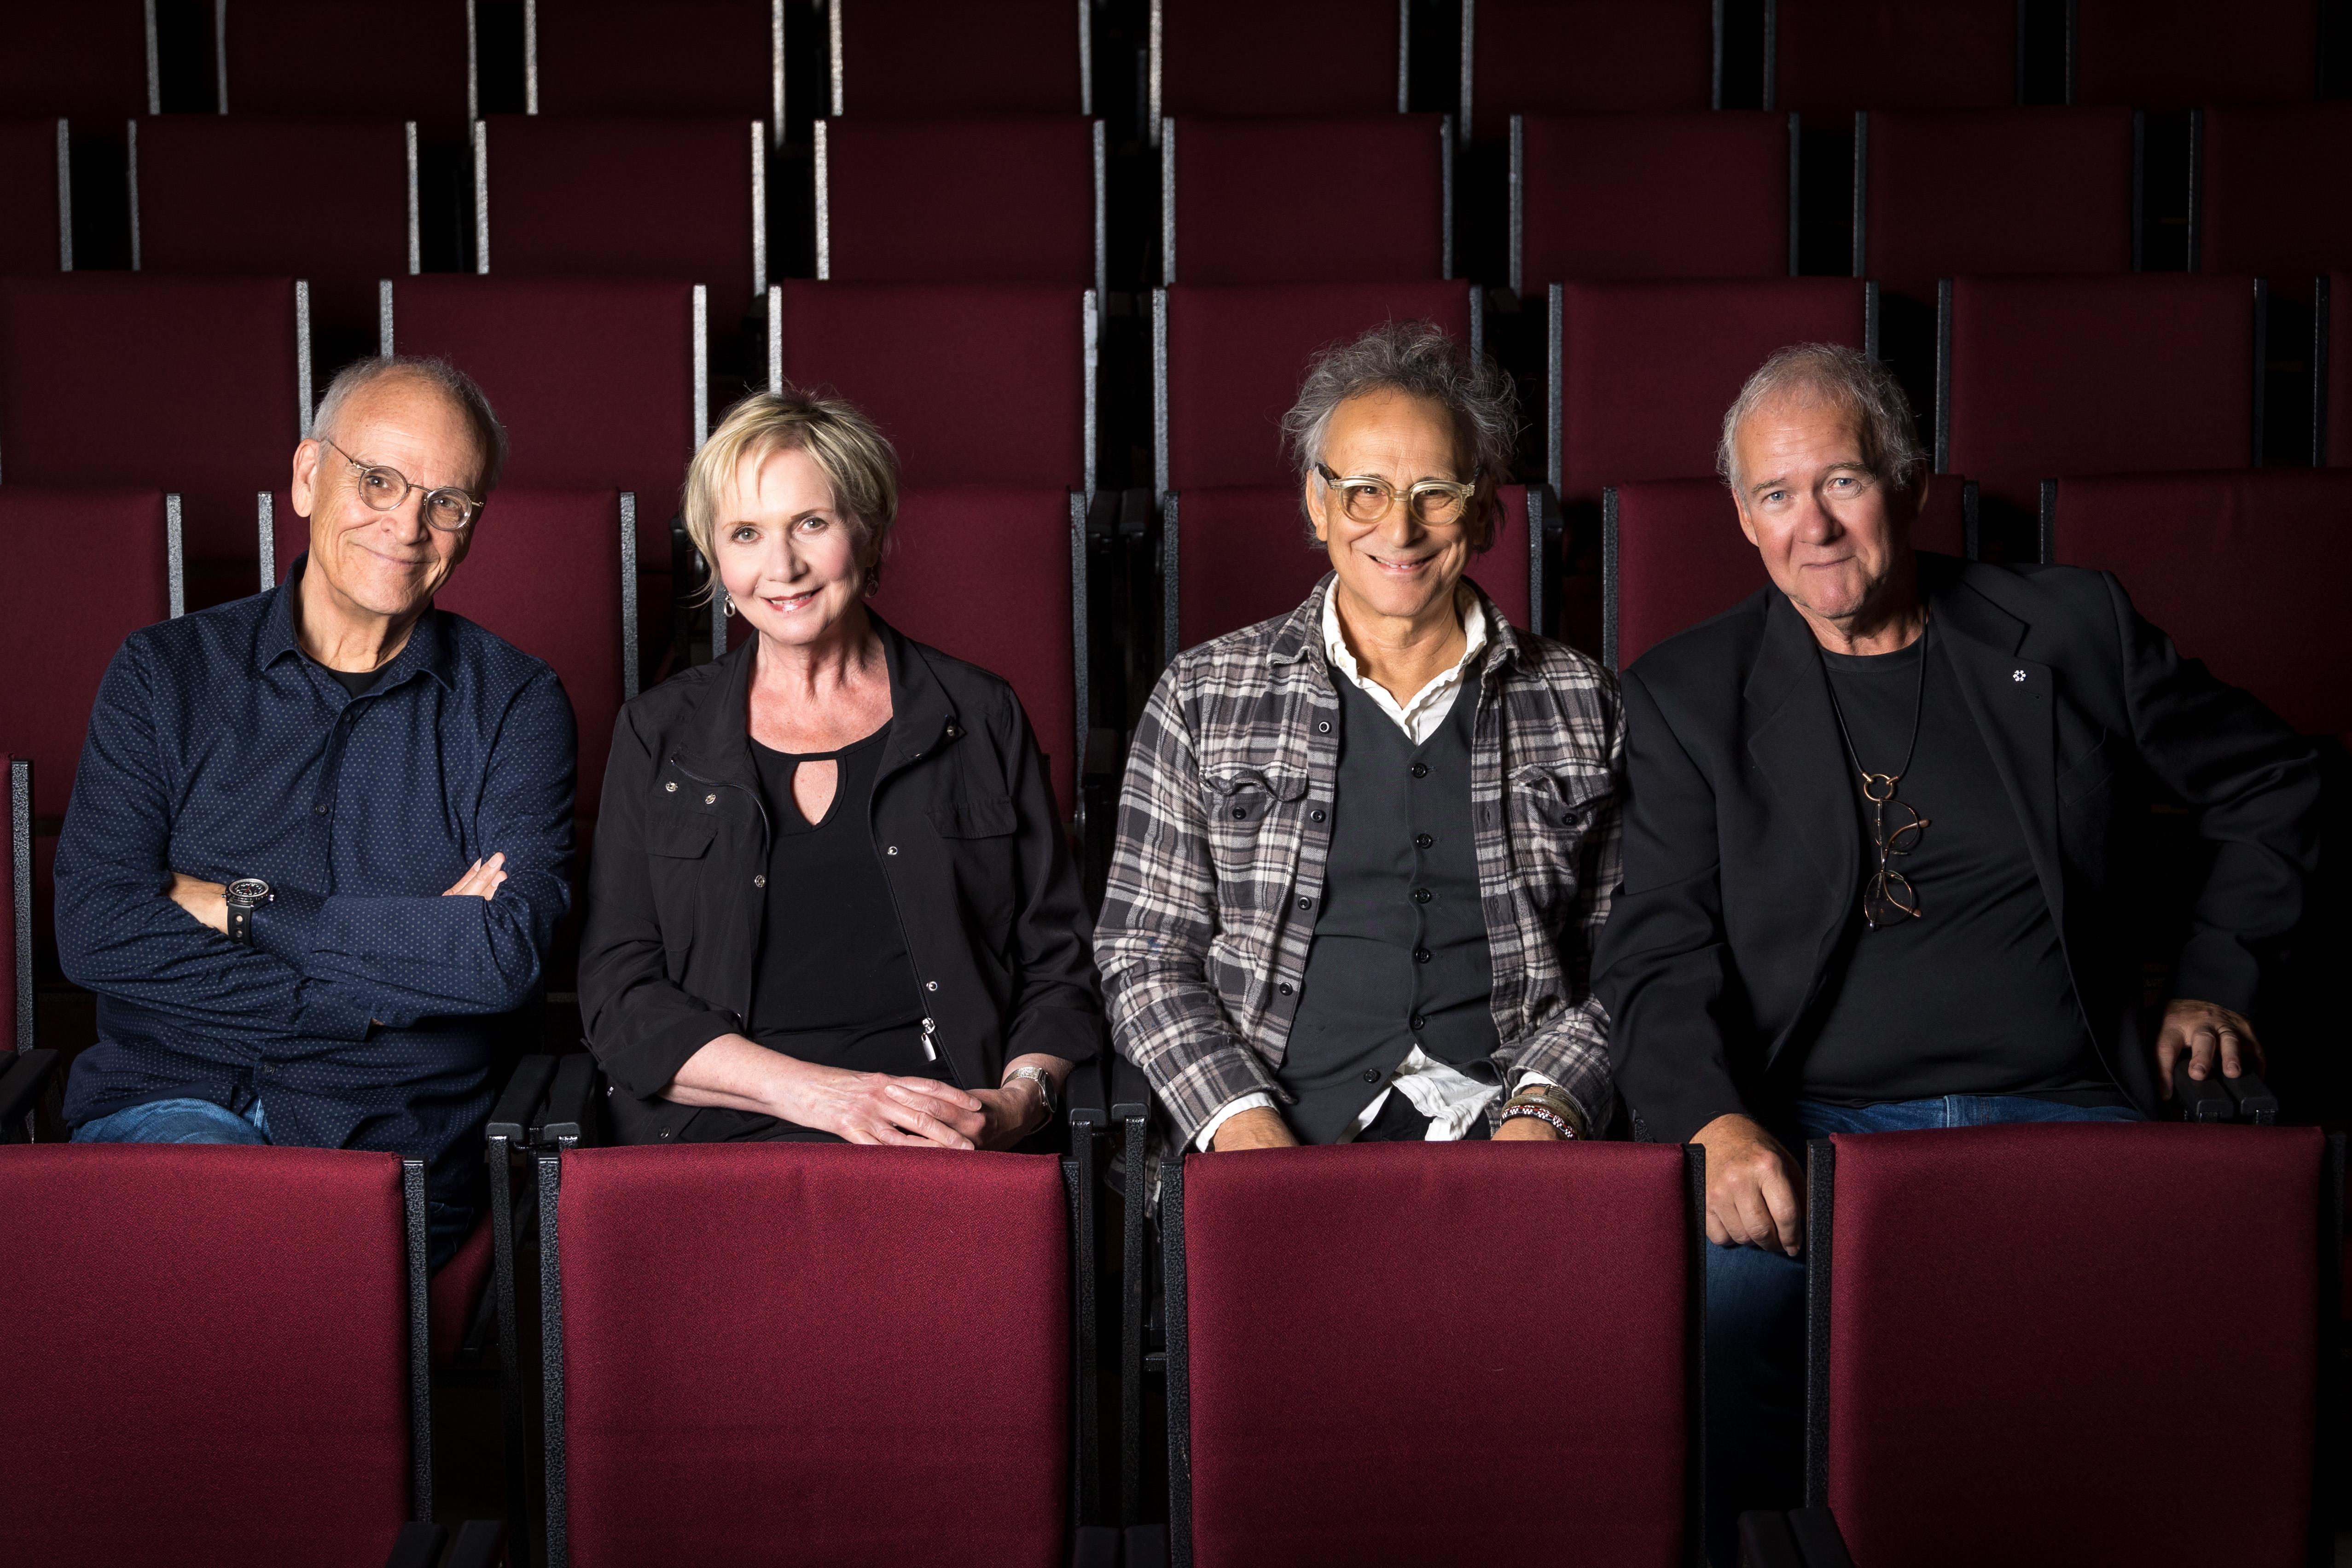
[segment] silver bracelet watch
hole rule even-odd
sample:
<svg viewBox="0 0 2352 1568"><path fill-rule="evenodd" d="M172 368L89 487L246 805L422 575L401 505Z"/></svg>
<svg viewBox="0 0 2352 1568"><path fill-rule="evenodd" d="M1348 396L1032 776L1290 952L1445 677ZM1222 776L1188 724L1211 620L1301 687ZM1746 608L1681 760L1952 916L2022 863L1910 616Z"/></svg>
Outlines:
<svg viewBox="0 0 2352 1568"><path fill-rule="evenodd" d="M1045 1111L1045 1121L1050 1122L1057 1110L1057 1086L1052 1074L1045 1069L1033 1065L1015 1067L1005 1074L1000 1083L1000 1089L1008 1088L1014 1079L1031 1079L1037 1083Z"/></svg>

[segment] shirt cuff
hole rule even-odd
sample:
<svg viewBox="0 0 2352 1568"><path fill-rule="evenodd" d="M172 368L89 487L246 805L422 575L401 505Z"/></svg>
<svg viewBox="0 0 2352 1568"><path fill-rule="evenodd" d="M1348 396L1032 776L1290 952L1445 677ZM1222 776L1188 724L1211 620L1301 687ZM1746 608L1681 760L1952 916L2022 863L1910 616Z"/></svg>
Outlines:
<svg viewBox="0 0 2352 1568"><path fill-rule="evenodd" d="M1194 1148L1202 1152L1210 1152L1216 1133L1228 1120L1244 1111L1257 1109L1275 1110L1276 1103L1272 1096L1264 1092L1252 1092L1238 1097L1219 1109L1203 1125L1194 1140Z"/></svg>
<svg viewBox="0 0 2352 1568"><path fill-rule="evenodd" d="M293 967L298 973L308 973L308 963L317 946L319 930L324 919L325 896L299 889L273 887L271 900L253 910L250 923L253 945Z"/></svg>

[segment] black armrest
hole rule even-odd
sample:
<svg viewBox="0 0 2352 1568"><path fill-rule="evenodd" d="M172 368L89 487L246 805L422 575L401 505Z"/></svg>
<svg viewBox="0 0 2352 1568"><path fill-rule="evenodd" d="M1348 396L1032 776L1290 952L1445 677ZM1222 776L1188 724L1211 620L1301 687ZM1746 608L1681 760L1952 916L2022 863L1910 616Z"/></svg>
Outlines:
<svg viewBox="0 0 2352 1568"><path fill-rule="evenodd" d="M16 1053L0 1074L0 1142L12 1141L11 1130L18 1128L36 1105L58 1068L61 1054L54 1048L39 1048Z"/></svg>
<svg viewBox="0 0 2352 1568"><path fill-rule="evenodd" d="M2191 1079L2186 1068L2186 1058L2176 1062L2173 1077L2174 1098L2182 1121L2196 1123L2217 1123L2235 1121L2238 1106L2218 1075L2201 1079Z"/></svg>
<svg viewBox="0 0 2352 1568"><path fill-rule="evenodd" d="M1169 1568L1168 1527L1160 1524L1129 1525L1123 1531L1123 1568Z"/></svg>
<svg viewBox="0 0 2352 1568"><path fill-rule="evenodd" d="M520 1058L495 1106L485 1130L486 1139L506 1138L511 1146L520 1146L534 1124L534 1117L547 1095L556 1071L558 1058L549 1054L531 1054Z"/></svg>
<svg viewBox="0 0 2352 1568"><path fill-rule="evenodd" d="M1111 1116L1121 1122L1148 1118L1150 1100L1149 1083L1141 1069L1123 1056L1114 1055L1111 1059Z"/></svg>
<svg viewBox="0 0 2352 1568"><path fill-rule="evenodd" d="M531 1128L530 1142L535 1144L585 1142L593 1125L598 1071L593 1057L583 1051L558 1057L551 1088L541 1107L540 1122Z"/></svg>
<svg viewBox="0 0 2352 1568"><path fill-rule="evenodd" d="M1788 1515L1788 1526L1803 1558L1805 1568L1855 1568L1831 1509L1824 1506L1797 1508Z"/></svg>
<svg viewBox="0 0 2352 1568"><path fill-rule="evenodd" d="M1071 1568L1120 1568L1120 1531L1118 1527L1099 1526L1082 1526L1074 1531L1070 1558Z"/></svg>
<svg viewBox="0 0 2352 1568"><path fill-rule="evenodd" d="M440 1568L446 1533L443 1527L427 1522L411 1521L404 1525L386 1561L386 1568Z"/></svg>
<svg viewBox="0 0 2352 1568"><path fill-rule="evenodd" d="M494 1568L506 1543L506 1527L502 1521L469 1520L459 1524L439 1568Z"/></svg>
<svg viewBox="0 0 2352 1568"><path fill-rule="evenodd" d="M1738 1547L1737 1568L1805 1568L1804 1559L1800 1552L1785 1513L1776 1510L1756 1510L1740 1513L1738 1521Z"/></svg>
<svg viewBox="0 0 2352 1568"><path fill-rule="evenodd" d="M2248 1069L2236 1079L2222 1078L2221 1081L2233 1100L2238 1119L2255 1125L2274 1125L2278 1120L2279 1106L2277 1098L2259 1075Z"/></svg>
<svg viewBox="0 0 2352 1568"><path fill-rule="evenodd" d="M1109 1053L1106 1039L1103 1051L1091 1060L1075 1063L1063 1086L1066 1119L1073 1139L1107 1133L1109 1122L1105 1089L1105 1056Z"/></svg>

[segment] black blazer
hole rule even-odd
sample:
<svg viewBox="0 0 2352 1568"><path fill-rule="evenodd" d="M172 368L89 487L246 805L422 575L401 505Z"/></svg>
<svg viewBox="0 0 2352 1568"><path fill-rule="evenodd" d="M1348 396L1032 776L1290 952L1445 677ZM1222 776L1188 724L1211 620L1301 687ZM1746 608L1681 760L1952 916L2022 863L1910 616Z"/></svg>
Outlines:
<svg viewBox="0 0 2352 1568"><path fill-rule="evenodd" d="M2137 615L2112 574L2060 567L2002 567L1921 553L1920 585L2019 819L2061 934L2086 1023L2116 1082L2146 1111L2156 1104L2135 937L2136 840L2151 800L2187 809L2212 855L2173 980L2173 993L2257 1015L2264 962L2297 923L2316 856L2319 770L2315 751L2248 694L2221 683ZM1610 1012L1612 1062L1640 1136L1684 1141L1721 1113L1778 1114L1786 1077L1771 1070L1801 1032L1857 910L1864 869L1852 784L1814 637L1783 595L1769 586L1730 611L1652 648L1622 676L1628 737L1623 883L1597 950L1595 991Z"/></svg>
<svg viewBox="0 0 2352 1568"><path fill-rule="evenodd" d="M1076 1061L1092 1057L1102 1026L1091 932L1043 756L1008 683L903 636L875 616L888 666L895 723L874 786L869 817L944 1066L960 1087L995 1088L1006 1059L1034 1051ZM616 1134L628 1143L672 1139L694 1110L657 1098L686 1061L709 1040L746 1026L764 916L769 822L748 735L748 690L758 641L751 638L719 660L687 670L625 707L616 724L593 855L578 989L590 1047L614 1086L610 1101Z"/></svg>

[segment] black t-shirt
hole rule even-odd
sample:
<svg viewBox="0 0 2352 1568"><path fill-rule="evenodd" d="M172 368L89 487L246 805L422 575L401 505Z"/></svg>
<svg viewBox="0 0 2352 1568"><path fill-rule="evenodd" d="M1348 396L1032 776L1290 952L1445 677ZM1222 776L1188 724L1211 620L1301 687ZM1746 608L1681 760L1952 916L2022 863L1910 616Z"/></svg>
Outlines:
<svg viewBox="0 0 2352 1568"><path fill-rule="evenodd" d="M352 698L356 699L365 695L380 683L386 668L355 672L332 669L321 665L320 668L345 689Z"/></svg>
<svg viewBox="0 0 2352 1568"><path fill-rule="evenodd" d="M1861 854L1852 914L1801 1070L1801 1097L1853 1105L1958 1094L2033 1094L2086 1103L2124 1102L2098 1059L2079 1009L2060 939L2015 810L1949 660L1933 634L1892 655L1821 655L1863 768L1889 773L1903 769L1917 714L1917 750L1895 795L1928 821L1914 849L1889 863L1908 879L1921 916L1868 931L1860 914L1862 881L1877 868L1872 814L1849 758L1838 758L1856 806ZM1909 816L1889 805L1889 830ZM1923 698L1919 660L1929 647Z"/></svg>

